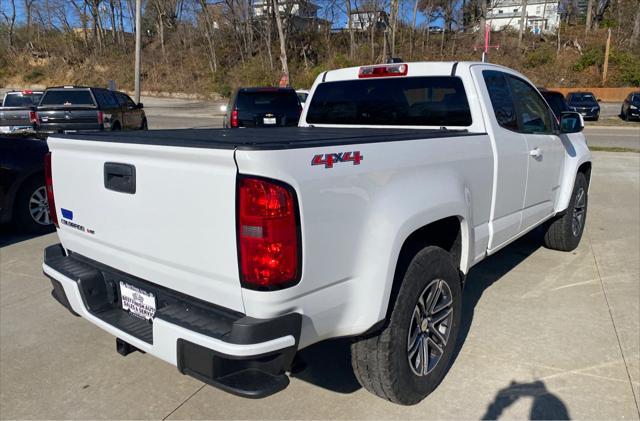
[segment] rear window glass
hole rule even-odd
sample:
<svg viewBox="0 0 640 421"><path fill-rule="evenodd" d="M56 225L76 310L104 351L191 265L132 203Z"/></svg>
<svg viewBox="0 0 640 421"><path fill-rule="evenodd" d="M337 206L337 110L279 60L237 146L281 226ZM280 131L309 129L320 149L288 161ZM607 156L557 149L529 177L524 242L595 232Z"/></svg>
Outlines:
<svg viewBox="0 0 640 421"><path fill-rule="evenodd" d="M240 91L238 93L236 106L238 110L249 112L293 112L297 113L299 109L298 97L294 91Z"/></svg>
<svg viewBox="0 0 640 421"><path fill-rule="evenodd" d="M312 98L306 119L308 123L358 125L441 126L469 126L472 122L469 106L462 82L458 77L413 77L389 79L371 79L330 82L319 84Z"/></svg>
<svg viewBox="0 0 640 421"><path fill-rule="evenodd" d="M559 93L541 92L541 93L553 111L556 116L558 116L566 111L570 111L568 107L565 102L563 95Z"/></svg>
<svg viewBox="0 0 640 421"><path fill-rule="evenodd" d="M591 94L585 93L587 94L577 93L572 93L574 94L570 94L569 101L572 102L596 102L596 98Z"/></svg>
<svg viewBox="0 0 640 421"><path fill-rule="evenodd" d="M67 106L84 105L95 106L92 96L88 90L53 90L45 92L40 105L56 105Z"/></svg>
<svg viewBox="0 0 640 421"><path fill-rule="evenodd" d="M43 94L30 94L24 95L21 93L17 93L15 94L7 94L4 101L4 106L9 107L29 107L38 105L39 102Z"/></svg>

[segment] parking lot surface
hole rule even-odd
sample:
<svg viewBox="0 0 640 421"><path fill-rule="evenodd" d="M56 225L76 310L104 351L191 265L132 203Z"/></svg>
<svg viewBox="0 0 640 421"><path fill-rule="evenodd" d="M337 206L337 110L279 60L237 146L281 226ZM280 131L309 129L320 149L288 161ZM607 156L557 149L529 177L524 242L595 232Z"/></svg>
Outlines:
<svg viewBox="0 0 640 421"><path fill-rule="evenodd" d="M0 240L0 417L4 419L41 418L52 419L138 418L199 419L361 419L526 418L639 419L640 374L640 154L596 152L595 156L587 228L578 250L567 254L541 248L537 232L527 236L475 267L469 275L464 297L464 312L459 351L449 373L439 388L419 405L408 407L396 406L371 395L360 387L350 371L348 339L320 343L301 352L301 363L286 390L263 400L250 400L232 396L179 373L176 368L150 356L135 353L123 358L115 352L115 338L84 320L71 315L50 296L50 283L41 273L42 248L58 241L55 234L31 238L5 233Z"/></svg>

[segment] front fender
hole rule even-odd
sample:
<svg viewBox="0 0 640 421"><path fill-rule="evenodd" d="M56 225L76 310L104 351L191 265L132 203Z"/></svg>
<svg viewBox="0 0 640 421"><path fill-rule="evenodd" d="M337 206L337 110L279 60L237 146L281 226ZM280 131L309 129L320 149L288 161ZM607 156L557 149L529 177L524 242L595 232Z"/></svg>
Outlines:
<svg viewBox="0 0 640 421"><path fill-rule="evenodd" d="M554 209L557 214L567 209L572 194L576 176L579 168L585 163L592 161L592 155L587 145L585 137L583 133L576 133L572 134L565 134L559 135L565 149L565 153L563 169L561 176L559 193L556 200L556 204Z"/></svg>

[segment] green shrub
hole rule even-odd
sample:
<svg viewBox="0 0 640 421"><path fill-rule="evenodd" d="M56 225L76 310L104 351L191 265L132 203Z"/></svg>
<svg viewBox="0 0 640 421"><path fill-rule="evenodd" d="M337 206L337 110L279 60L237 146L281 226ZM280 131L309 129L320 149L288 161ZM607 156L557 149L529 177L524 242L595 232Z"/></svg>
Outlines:
<svg viewBox="0 0 640 421"><path fill-rule="evenodd" d="M604 61L604 52L599 49L592 48L584 52L574 65L573 68L576 71L582 71L592 66L596 65L601 66Z"/></svg>
<svg viewBox="0 0 640 421"><path fill-rule="evenodd" d="M619 73L617 78L623 85L640 86L640 57L625 51L612 50L610 56L610 63L616 65Z"/></svg>
<svg viewBox="0 0 640 421"><path fill-rule="evenodd" d="M524 64L524 68L532 68L543 65L551 63L555 60L555 53L551 49L545 48L540 48L527 53L525 57Z"/></svg>

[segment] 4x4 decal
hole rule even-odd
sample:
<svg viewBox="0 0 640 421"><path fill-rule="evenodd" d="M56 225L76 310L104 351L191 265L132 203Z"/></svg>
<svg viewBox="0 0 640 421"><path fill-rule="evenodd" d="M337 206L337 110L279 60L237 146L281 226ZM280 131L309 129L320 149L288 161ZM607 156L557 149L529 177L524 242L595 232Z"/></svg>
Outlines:
<svg viewBox="0 0 640 421"><path fill-rule="evenodd" d="M311 163L312 166L319 165L323 165L327 168L333 168L334 164L344 162L351 162L355 165L359 165L364 158L360 151L354 151L350 152L333 153L323 154L318 154L313 157Z"/></svg>

